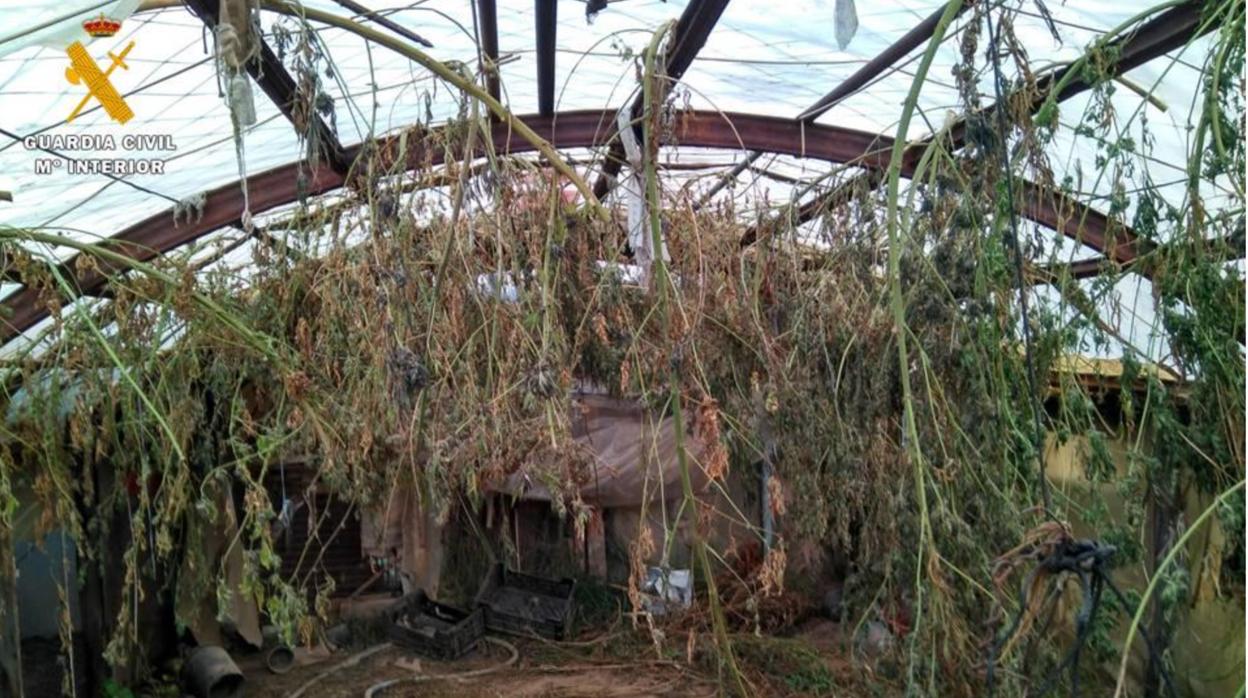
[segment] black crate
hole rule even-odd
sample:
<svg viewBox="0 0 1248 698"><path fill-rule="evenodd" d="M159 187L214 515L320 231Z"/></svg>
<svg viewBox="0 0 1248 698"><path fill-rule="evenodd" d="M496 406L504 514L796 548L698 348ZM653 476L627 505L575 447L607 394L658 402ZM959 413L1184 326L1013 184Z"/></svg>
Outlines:
<svg viewBox="0 0 1248 698"><path fill-rule="evenodd" d="M429 600L422 590L418 590L397 602L389 611L389 636L396 646L431 659L446 661L457 659L475 648L485 631L484 612L480 608L467 612Z"/></svg>
<svg viewBox="0 0 1248 698"><path fill-rule="evenodd" d="M538 635L553 640L563 640L570 631L573 613L573 598L576 582L572 579L553 580L512 571L497 562L487 574L476 597L477 608L485 610L485 623L488 630L524 636Z"/></svg>

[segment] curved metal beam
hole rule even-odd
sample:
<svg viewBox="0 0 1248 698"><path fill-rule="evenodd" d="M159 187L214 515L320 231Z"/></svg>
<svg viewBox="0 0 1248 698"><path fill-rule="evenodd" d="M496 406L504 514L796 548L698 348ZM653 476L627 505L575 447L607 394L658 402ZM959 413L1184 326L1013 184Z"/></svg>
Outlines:
<svg viewBox="0 0 1248 698"><path fill-rule="evenodd" d="M1203 4L1195 2L1186 2L1169 9L1110 42L1104 49L1105 54L1115 56L1109 75L1118 76L1181 46L1214 27L1211 23L1201 24ZM1044 75L1025 97L1029 99L1029 113L1036 114L1050 97L1058 103L1094 87L1076 71L1083 69L1080 65L1069 65L1059 70ZM1098 225L1084 226L1091 236L1080 241L1105 253L1116 264L1129 264L1152 247L1147 240L1138 240L1125 228L1120 228L1112 235L1097 233ZM830 200L819 197L799 207L794 213L772 223L799 223L805 221L858 185L874 188L880 184L879 171L871 171L829 193ZM1034 218L1033 213L1040 213L1036 201L1046 195L1025 181L1019 194L1021 215ZM965 146L967 121L964 115L949 131L952 149L957 150ZM929 138L908 146L904 152L907 165L919 158L933 143ZM899 50L910 50L921 41L923 24L898 41ZM759 236L760 226L749 228L742 240L742 246L750 244ZM849 93L835 91L811 109L831 103ZM1012 104L1020 93L1015 91L1005 97L1003 103ZM799 120L814 113L809 110L798 116ZM847 82L853 83L859 74L855 74ZM1051 90L1061 89L1050 96ZM871 66L864 66L860 73Z"/></svg>
<svg viewBox="0 0 1248 698"><path fill-rule="evenodd" d="M806 124L790 119L757 115L688 110L680 115L667 145L770 152L876 169L886 167L892 140L872 133L828 125ZM192 221L175 221L172 208L129 226L106 242L115 250L143 262L223 227L240 224L244 201L238 181L208 191L202 217ZM251 213L255 215L298 200L299 196L317 196L345 186L345 177L328 166L310 167L306 163L292 162L247 178ZM1026 182L1023 215L1057 231L1091 245L1115 239L1107 217L1061 194ZM557 113L549 117L534 115L518 117L541 137L560 148L591 148L608 144L614 132L615 112L589 110ZM382 138L376 145L379 171L396 171L442 164L447 153L457 151L446 143L447 132L440 128L408 135L406 163L398 163L399 136ZM26 286L3 302L0 341L6 341L49 315L38 290ZM107 283L109 274L119 271L101 261L80 268L75 257L61 264L58 270L73 282L80 295L98 293ZM497 154L532 152L533 146L500 122L491 125L492 146ZM344 148L344 154L352 163L361 155L361 145ZM915 162L907 158L902 174L908 176L913 173ZM299 192L300 169L307 185Z"/></svg>

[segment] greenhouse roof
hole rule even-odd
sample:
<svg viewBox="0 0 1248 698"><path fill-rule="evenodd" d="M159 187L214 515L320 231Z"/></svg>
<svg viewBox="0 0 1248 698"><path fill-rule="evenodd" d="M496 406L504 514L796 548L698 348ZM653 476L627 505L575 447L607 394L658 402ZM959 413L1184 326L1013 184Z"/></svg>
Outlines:
<svg viewBox="0 0 1248 698"><path fill-rule="evenodd" d="M663 152L664 177L759 209L766 202L797 201L812 216L836 169L841 178L882 168L921 54L945 3L921 0L865 5L837 20L853 2L742 0L626 0L554 3L504 0L387 2L260 3L266 46L254 99L256 116L238 147L207 24L219 2L75 0L55 3L7 3L0 11L0 191L10 191L12 202L0 202L0 224L60 234L67 244L28 246L54 263L71 258L77 244L121 235L147 256L237 226L245 206L253 216L287 207L304 194L331 194L346 182L347 167L366 141L408 133L414 124L435 127L461 115L458 93L408 56L313 17L324 102L317 104L330 147L316 169L298 164L307 153L291 123L268 95L296 90L290 76L296 56L288 14L329 13L425 52L429 57L470 74L495 54L498 100L571 159L601 195L620 160L617 144L614 114L638 98L638 57L661 25L677 18L667 72L676 79L683 128ZM1010 16L1034 71L1060 72L1100 40L1117 49L1119 81L1107 104L1085 88L1063 92L1057 134L1049 145L1053 181L1066 185L1068 195L1025 189L1024 216L1079 240L1065 254L1078 276L1093 276L1108 263L1129 264L1139 251L1128 229L1108 219L1111 195L1128 195L1117 220L1130 223L1135 208L1131 192L1149 185L1176 206L1185 198L1195 104L1201 91L1205 35L1198 5L1099 1L1072 3L1019 2ZM960 62L965 15L952 24L926 77L908 137L914 142L958 124L961 102L952 72ZM66 39L82 38L102 66L133 42L112 79L135 116L121 125L94 102L70 123L65 119L85 90L66 79ZM1101 177L1105 143L1079 126L1112 106L1125 137L1135 140L1135 166L1113 177ZM43 315L12 277L4 288L10 313L8 337L31 328ZM70 161L120 157L159 159L162 172L107 173ZM125 17L119 34L92 41L78 29L84 17ZM505 125L495 125L495 148L532 150ZM984 104L995 103L1000 92L992 72L976 75ZM1235 200L1215 182L1206 185L1206 204ZM83 150L56 136L113 137ZM135 135L170 137L171 141L130 142ZM243 197L239 175L254 178Z"/></svg>

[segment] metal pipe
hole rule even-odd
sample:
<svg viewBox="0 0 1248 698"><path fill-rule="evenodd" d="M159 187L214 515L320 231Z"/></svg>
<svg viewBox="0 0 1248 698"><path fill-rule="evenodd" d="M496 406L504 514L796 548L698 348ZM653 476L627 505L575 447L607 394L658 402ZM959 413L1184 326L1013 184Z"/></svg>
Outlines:
<svg viewBox="0 0 1248 698"><path fill-rule="evenodd" d="M501 89L498 68L499 51L498 44L498 29L496 0L476 0L479 37L480 47L485 57L480 68L486 77L487 92L496 100L501 100Z"/></svg>
<svg viewBox="0 0 1248 698"><path fill-rule="evenodd" d="M227 652L219 646L201 646L192 651L187 659L184 669L184 679L187 687L196 698L241 698L244 681L244 677Z"/></svg>
<svg viewBox="0 0 1248 698"><path fill-rule="evenodd" d="M540 115L549 116L554 113L555 87L555 55L557 27L557 7L556 0L535 0L537 82L538 86L538 110Z"/></svg>
<svg viewBox="0 0 1248 698"><path fill-rule="evenodd" d="M801 121L812 121L840 102L866 85L912 51L930 39L944 11L943 6L930 15L926 19L887 48L811 106L796 117ZM959 8L958 15L966 9L969 3Z"/></svg>

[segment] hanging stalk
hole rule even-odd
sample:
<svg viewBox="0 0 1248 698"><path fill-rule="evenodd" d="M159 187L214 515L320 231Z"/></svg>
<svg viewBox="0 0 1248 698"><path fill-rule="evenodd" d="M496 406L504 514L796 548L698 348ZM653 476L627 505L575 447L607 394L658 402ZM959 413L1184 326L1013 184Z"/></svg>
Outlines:
<svg viewBox="0 0 1248 698"><path fill-rule="evenodd" d="M1091 57L1096 56L1121 35L1133 29L1147 18L1178 6L1185 4L1188 0L1169 0L1140 12L1098 37L1092 47L1076 60L1068 65L1066 71L1058 82L1048 91L1046 100L1037 117L1038 122L1047 123L1051 120L1055 121L1057 105L1056 97L1061 94L1070 83L1081 76Z"/></svg>
<svg viewBox="0 0 1248 698"><path fill-rule="evenodd" d="M110 249L103 245L79 241L69 237L15 228L0 227L0 243L14 243L25 240L52 246L66 246L76 251L108 262L120 269L129 269L159 282L171 290L182 286L182 279L155 266ZM284 375L292 371L298 362L285 346L263 332L256 331L242 319L222 306L210 296L192 289L188 292L192 302L203 310L217 322L235 333L245 345L256 351ZM88 326L124 379L137 393L141 401L150 409L168 438L180 461L185 459L175 434L145 393L130 375L126 367L96 323L88 317ZM316 405L305 402L306 415L315 428L325 437L330 433L327 424ZM53 265L52 270L56 277L61 292L71 297L75 291Z"/></svg>
<svg viewBox="0 0 1248 698"><path fill-rule="evenodd" d="M457 240L456 229L462 210L476 142L479 125L479 117L475 101L471 107L462 165L456 183L450 221L450 230L443 251L442 259L437 271L432 293L428 302L429 327L433 327L436 320L436 303L447 272L455 241ZM427 342L426 351L430 351L431 347ZM432 331L427 336L431 342Z"/></svg>
<svg viewBox="0 0 1248 698"><path fill-rule="evenodd" d="M179 279L152 266L95 244L79 242L71 238L32 231L0 228L0 241L15 243L20 240L29 240L52 246L62 245L70 247L80 252L95 256L123 267L129 267L149 277L164 282L171 290L180 284ZM119 373L122 379L136 394L168 437L170 445L179 461L185 460L185 455L172 428L161 411L156 408L147 394L134 379L129 368L116 353L96 323L88 315L86 324ZM196 302L246 339L256 339L256 347L262 349L268 338L256 334L205 295L194 292L193 297ZM74 290L68 280L63 277L55 265L49 265L61 292L72 298Z"/></svg>
<svg viewBox="0 0 1248 698"><path fill-rule="evenodd" d="M1206 22L1220 19L1223 23L1218 32L1219 38L1207 71L1209 77L1205 91L1203 108L1198 121L1188 166L1189 184L1189 195L1193 201L1198 200L1203 161L1212 153L1222 164L1228 179L1242 200L1243 192L1242 180L1232 164L1224 141L1219 114L1221 109L1219 96L1221 81L1227 78L1225 74L1227 55L1236 41L1243 41L1244 19L1242 12L1236 13L1228 20L1221 20L1222 13L1230 11L1235 3L1227 3L1211 13ZM1211 137L1213 149L1209 151L1205 146L1206 137Z"/></svg>
<svg viewBox="0 0 1248 698"><path fill-rule="evenodd" d="M172 289L181 285L181 279L154 266L97 244L82 242L69 237L27 230L0 227L0 242L32 241L52 246L64 246L109 262L121 268L128 268L164 284ZM195 304L204 309L223 325L237 333L253 348L284 369L291 365L289 358L277 350L271 337L253 330L241 320L223 308L211 297L197 291L191 291L191 297Z"/></svg>
<svg viewBox="0 0 1248 698"><path fill-rule="evenodd" d="M1221 30L1221 45L1217 52L1212 68L1211 81L1208 91L1209 101L1206 107L1205 118L1210 121L1216 150L1221 161L1228 164L1231 162L1222 132L1221 121L1218 117L1220 110L1220 102L1219 98L1221 81L1234 78L1226 73L1227 55L1234 46L1235 42L1244 40L1244 26L1245 18L1240 5L1241 11L1233 22L1223 26ZM1232 167L1227 167L1226 172L1239 197L1243 199L1244 193L1243 182L1239 173Z"/></svg>
<svg viewBox="0 0 1248 698"><path fill-rule="evenodd" d="M1140 12L1099 37L1078 59L1068 64L1068 69L1059 82L1048 91L1045 101L1034 117L1035 124L1058 125L1058 108L1056 97L1075 79L1085 72L1094 58L1103 53L1113 40L1137 28L1140 23L1154 15L1185 4L1188 0L1167 0L1167 1ZM1234 4L1237 0L1231 0L1202 16L1201 22L1186 45L1179 49L1182 53L1207 31L1208 26L1218 21L1228 5ZM1202 118L1193 137L1194 147L1191 152L1202 152L1205 122ZM1189 182L1194 200L1200 198L1194 193L1198 177L1199 163L1188 164ZM1150 96L1167 76L1175 62L1171 62L1161 71L1161 75L1145 93ZM1144 103L1150 101L1146 96L1124 125L1123 130L1140 114ZM1098 168L1094 189L1105 178L1106 168ZM1078 227L1082 228L1086 224L1090 209L1083 211L1078 221Z"/></svg>
<svg viewBox="0 0 1248 698"><path fill-rule="evenodd" d="M13 696L23 695L19 610L17 599L17 570L13 519L19 504L13 493L9 474L10 466L7 458L0 458L0 550L5 553L0 555L0 686Z"/></svg>
<svg viewBox="0 0 1248 698"><path fill-rule="evenodd" d="M642 123L646 204L650 222L659 318L664 329L672 335L670 297L674 292L664 253L661 214L655 161L659 144L658 113L662 103L662 76L657 73L657 56L659 47L674 25L670 21L657 31L646 49L643 88L644 110ZM687 453L684 443L685 430L681 399L681 377L675 362L669 362L669 399L672 406L677 456L684 500L672 526L678 530L685 511L689 510L692 516L693 554L705 580L713 630L721 661L726 665L735 691L742 696L750 695L735 659L707 550L707 545L699 528L696 497L693 490Z"/></svg>
<svg viewBox="0 0 1248 698"><path fill-rule="evenodd" d="M887 171L887 225L889 245L889 276L890 298L897 344L904 413L903 418L907 446L913 466L915 492L920 512L920 534L915 569L915 609L911 640L911 659L907 668L907 687L914 684L915 661L913 657L920 631L923 609L923 591L922 578L926 551L932 548L923 459L915 420L914 401L909 375L909 355L904 300L900 277L901 237L898 222L898 204L900 176L908 128L927 74L946 31L961 8L962 0L951 0L946 6L917 69L901 115Z"/></svg>
<svg viewBox="0 0 1248 698"><path fill-rule="evenodd" d="M433 332L438 316L438 302L454 250L454 243L457 238L456 230L463 205L473 152L475 148L479 123L479 117L475 101L471 108L462 166L456 184L447 239L443 247L442 255L429 296L427 308L428 315L425 348L426 361L431 359L433 348ZM413 483L421 497L427 525L431 519L434 493L433 488L432 457L426 463L426 477L422 479L417 476L415 459L423 447L430 396L431 386L425 386L420 389L415 415L416 420L415 431L411 436L413 447L411 451L413 457L410 464Z"/></svg>

